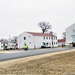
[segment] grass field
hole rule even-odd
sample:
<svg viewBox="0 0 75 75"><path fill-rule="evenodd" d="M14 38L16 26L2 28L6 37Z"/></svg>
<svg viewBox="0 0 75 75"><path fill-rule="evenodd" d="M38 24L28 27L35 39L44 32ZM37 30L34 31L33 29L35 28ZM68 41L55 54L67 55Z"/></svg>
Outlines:
<svg viewBox="0 0 75 75"><path fill-rule="evenodd" d="M4 61L5 62L0 62L0 75L5 75L3 74L7 75L5 74L10 75L75 75L75 51L71 51L69 52L60 53L50 54L52 53L48 54L42 55L33 56L25 58L18 59L14 60Z"/></svg>

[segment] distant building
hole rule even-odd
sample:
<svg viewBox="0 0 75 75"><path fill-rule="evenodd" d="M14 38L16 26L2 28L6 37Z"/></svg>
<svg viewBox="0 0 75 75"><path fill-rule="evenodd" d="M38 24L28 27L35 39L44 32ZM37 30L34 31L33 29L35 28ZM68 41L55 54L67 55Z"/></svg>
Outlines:
<svg viewBox="0 0 75 75"><path fill-rule="evenodd" d="M75 43L75 23L73 24L67 28L66 29L66 43L71 44L72 42L74 46Z"/></svg>
<svg viewBox="0 0 75 75"><path fill-rule="evenodd" d="M4 47L3 46L3 40L0 40L0 49L1 51Z"/></svg>
<svg viewBox="0 0 75 75"><path fill-rule="evenodd" d="M58 46L62 46L62 44L65 45L66 43L66 39L58 39Z"/></svg>
<svg viewBox="0 0 75 75"><path fill-rule="evenodd" d="M44 44L48 44L52 47L53 45L53 47L57 47L58 45L57 36L50 34L45 33L43 34L44 33L31 32L24 32L18 36L18 48L23 48L25 43L26 44L27 44L29 49L33 48L31 49L36 48L42 48L40 47Z"/></svg>

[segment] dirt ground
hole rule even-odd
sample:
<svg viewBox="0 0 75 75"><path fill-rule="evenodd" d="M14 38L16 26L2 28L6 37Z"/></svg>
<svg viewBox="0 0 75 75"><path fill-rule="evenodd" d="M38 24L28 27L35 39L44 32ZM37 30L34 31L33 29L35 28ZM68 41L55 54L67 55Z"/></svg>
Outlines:
<svg viewBox="0 0 75 75"><path fill-rule="evenodd" d="M12 60L0 62L0 75L75 75L75 48L74 50L66 51L52 53L39 55L35 56L28 57Z"/></svg>

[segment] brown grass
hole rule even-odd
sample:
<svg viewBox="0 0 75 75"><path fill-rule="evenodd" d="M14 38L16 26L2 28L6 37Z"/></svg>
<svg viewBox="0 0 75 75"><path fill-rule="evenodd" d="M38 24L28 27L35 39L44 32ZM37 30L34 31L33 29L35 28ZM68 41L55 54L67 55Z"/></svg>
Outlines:
<svg viewBox="0 0 75 75"><path fill-rule="evenodd" d="M13 74L11 75L75 75L75 51L69 51L71 52L68 52L64 53L66 52L58 53L57 53L53 55L50 53L51 54L46 54L42 56L43 55L34 56L20 59L12 60L8 61L0 62L0 75L4 74L7 75L5 74L9 75Z"/></svg>

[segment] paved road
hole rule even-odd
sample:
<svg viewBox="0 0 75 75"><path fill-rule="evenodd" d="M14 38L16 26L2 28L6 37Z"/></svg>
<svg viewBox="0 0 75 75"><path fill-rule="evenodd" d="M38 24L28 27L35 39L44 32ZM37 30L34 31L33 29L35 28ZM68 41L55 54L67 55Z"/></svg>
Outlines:
<svg viewBox="0 0 75 75"><path fill-rule="evenodd" d="M31 56L42 54L50 53L60 51L62 51L74 49L73 47L66 47L62 48L53 48L47 49L35 50L22 51L13 52L9 53L11 52L5 53L0 54L0 63L2 61L14 59L26 57Z"/></svg>

